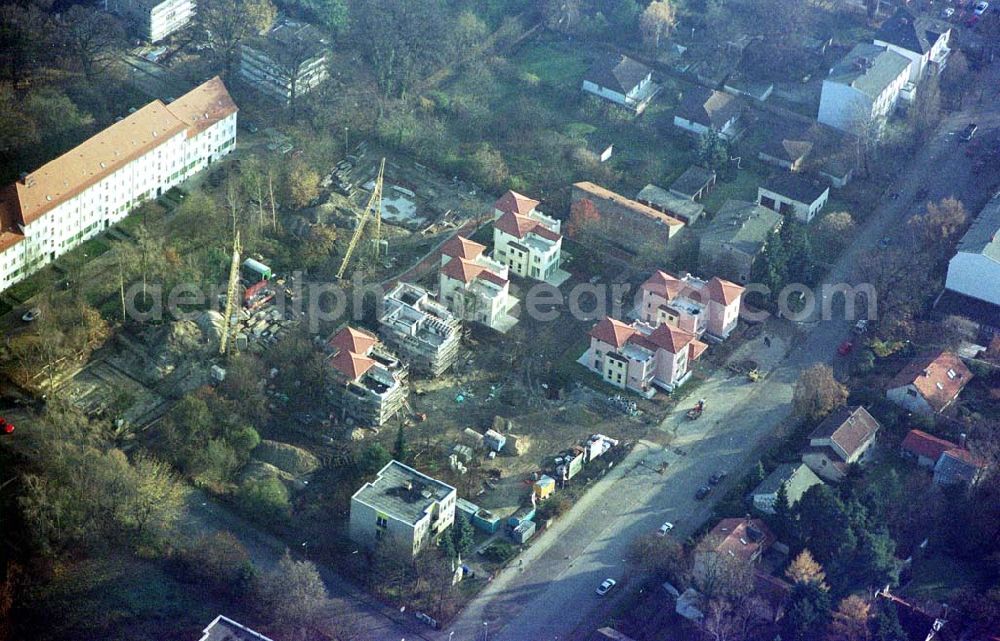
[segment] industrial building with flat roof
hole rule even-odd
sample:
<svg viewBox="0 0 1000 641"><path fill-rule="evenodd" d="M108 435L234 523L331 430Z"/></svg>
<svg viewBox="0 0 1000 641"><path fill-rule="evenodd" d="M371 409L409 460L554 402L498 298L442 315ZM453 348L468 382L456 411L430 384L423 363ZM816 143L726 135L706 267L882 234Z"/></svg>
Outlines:
<svg viewBox="0 0 1000 641"><path fill-rule="evenodd" d="M430 541L435 539L454 522L457 496L456 489L397 461L393 460L380 470L376 479L362 486L351 498L349 533L352 541L371 549L384 542L409 550L414 556Z"/></svg>

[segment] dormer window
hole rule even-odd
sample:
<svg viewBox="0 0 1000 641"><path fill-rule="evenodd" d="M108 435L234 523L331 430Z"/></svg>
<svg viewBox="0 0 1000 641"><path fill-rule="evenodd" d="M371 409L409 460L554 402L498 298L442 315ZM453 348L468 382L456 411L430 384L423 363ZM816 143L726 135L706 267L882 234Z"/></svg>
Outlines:
<svg viewBox="0 0 1000 641"><path fill-rule="evenodd" d="M954 380L957 376L957 374L953 369L949 369L947 373L949 379Z"/></svg>

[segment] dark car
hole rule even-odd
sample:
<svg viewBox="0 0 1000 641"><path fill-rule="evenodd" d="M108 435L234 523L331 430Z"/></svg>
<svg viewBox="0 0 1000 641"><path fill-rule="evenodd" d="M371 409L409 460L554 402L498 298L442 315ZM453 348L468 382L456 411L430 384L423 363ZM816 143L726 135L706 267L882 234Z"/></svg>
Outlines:
<svg viewBox="0 0 1000 641"><path fill-rule="evenodd" d="M966 142L971 141L978 129L978 125L975 123L969 123L963 130L960 136L961 140Z"/></svg>
<svg viewBox="0 0 1000 641"><path fill-rule="evenodd" d="M706 498L710 494L712 490L711 486L706 485L699 488L694 496L698 500L702 500Z"/></svg>
<svg viewBox="0 0 1000 641"><path fill-rule="evenodd" d="M709 482L710 485L717 485L727 477L727 472L723 471L720 471L715 473L710 477Z"/></svg>

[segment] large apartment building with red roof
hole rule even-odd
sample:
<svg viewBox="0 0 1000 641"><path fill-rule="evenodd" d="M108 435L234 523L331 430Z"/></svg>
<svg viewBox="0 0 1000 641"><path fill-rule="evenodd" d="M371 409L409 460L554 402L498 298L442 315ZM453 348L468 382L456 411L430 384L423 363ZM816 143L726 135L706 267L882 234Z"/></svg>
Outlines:
<svg viewBox="0 0 1000 641"><path fill-rule="evenodd" d="M493 258L521 277L542 281L549 281L556 277L560 267L562 238L560 221L548 216L537 210L538 201L509 190L494 204L494 245Z"/></svg>
<svg viewBox="0 0 1000 641"><path fill-rule="evenodd" d="M578 361L592 371L600 375L603 380L617 387L635 392L647 398L654 397L657 388L670 391L686 382L690 376L692 362L699 358L708 346L692 333L668 324L662 324L656 327L637 321L631 325L609 317L599 322L590 332L591 343L589 348Z"/></svg>
<svg viewBox="0 0 1000 641"><path fill-rule="evenodd" d="M155 100L34 171L25 173L13 184L0 188L0 291L14 285L61 255L123 219L142 202L155 198L235 149L237 108L222 81L217 76L168 104Z"/></svg>

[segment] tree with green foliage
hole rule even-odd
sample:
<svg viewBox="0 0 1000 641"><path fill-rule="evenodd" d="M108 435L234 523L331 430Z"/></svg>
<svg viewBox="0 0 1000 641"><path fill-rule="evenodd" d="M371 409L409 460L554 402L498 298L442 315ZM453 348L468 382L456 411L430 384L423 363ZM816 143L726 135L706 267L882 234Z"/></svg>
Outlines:
<svg viewBox="0 0 1000 641"><path fill-rule="evenodd" d="M857 535L857 550L855 556L854 573L858 581L874 585L897 584L899 579L900 565L895 556L896 544L885 528L881 527L874 531L862 530Z"/></svg>
<svg viewBox="0 0 1000 641"><path fill-rule="evenodd" d="M768 522L778 539L784 541L794 532L795 523L787 491L786 483L779 486L773 508L774 512L768 519Z"/></svg>
<svg viewBox="0 0 1000 641"><path fill-rule="evenodd" d="M792 404L797 415L815 421L821 420L829 414L846 403L848 396L848 389L836 379L831 368L827 365L818 363L804 370L794 386Z"/></svg>
<svg viewBox="0 0 1000 641"><path fill-rule="evenodd" d="M719 171L726 169L728 167L730 154L728 142L713 129L709 129L699 137L696 153L699 163L712 170Z"/></svg>
<svg viewBox="0 0 1000 641"><path fill-rule="evenodd" d="M290 516L291 508L289 491L280 479L273 477L268 477L262 479L248 480L241 485L237 492L237 503L246 514L266 522L278 523Z"/></svg>
<svg viewBox="0 0 1000 641"><path fill-rule="evenodd" d="M901 626L895 604L885 599L879 599L876 606L876 610L872 624L873 632L872 637L872 641L909 641L909 637L905 632Z"/></svg>
<svg viewBox="0 0 1000 641"><path fill-rule="evenodd" d="M456 514L454 523L451 529L451 537L455 551L459 554L464 555L469 553L474 543L474 529L468 518L461 514Z"/></svg>
<svg viewBox="0 0 1000 641"><path fill-rule="evenodd" d="M806 583L795 586L785 608L785 615L780 623L781 629L781 640L786 641L815 641L818 637L819 631L823 630L830 619L832 606L829 594L814 584Z"/></svg>
<svg viewBox="0 0 1000 641"><path fill-rule="evenodd" d="M856 547L857 539L848 521L846 508L841 500L827 484L810 487L794 507L798 523L799 543L810 550L817 561L829 568L834 564L839 563Z"/></svg>
<svg viewBox="0 0 1000 641"><path fill-rule="evenodd" d="M373 475L391 461L390 453L379 443L373 443L362 450L360 454L357 458L356 465L359 475L363 477Z"/></svg>

